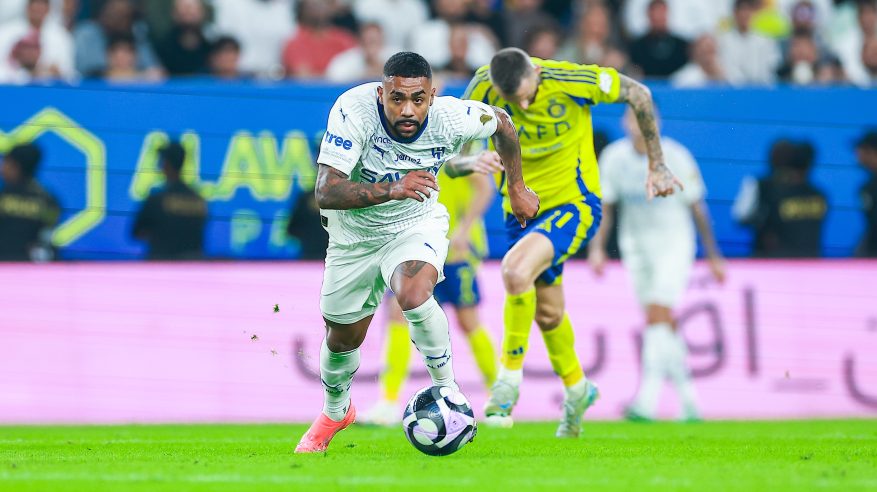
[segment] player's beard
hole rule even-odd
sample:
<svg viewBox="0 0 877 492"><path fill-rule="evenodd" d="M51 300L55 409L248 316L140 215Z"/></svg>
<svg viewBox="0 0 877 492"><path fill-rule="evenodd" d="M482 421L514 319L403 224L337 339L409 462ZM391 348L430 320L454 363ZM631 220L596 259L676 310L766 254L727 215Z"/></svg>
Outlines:
<svg viewBox="0 0 877 492"><path fill-rule="evenodd" d="M417 133L420 130L421 124L419 121L412 119L400 119L393 124L394 128L399 135L402 135L406 132L401 128L403 124L412 124L413 128L410 132L412 135Z"/></svg>

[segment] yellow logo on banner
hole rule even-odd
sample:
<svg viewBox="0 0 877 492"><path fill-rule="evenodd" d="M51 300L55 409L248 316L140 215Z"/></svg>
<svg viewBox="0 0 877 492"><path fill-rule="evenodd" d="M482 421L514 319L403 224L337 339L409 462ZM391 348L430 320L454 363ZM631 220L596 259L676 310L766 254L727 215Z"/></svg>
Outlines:
<svg viewBox="0 0 877 492"><path fill-rule="evenodd" d="M0 153L5 153L16 145L30 142L47 133L53 133L82 153L86 160L85 194L86 198L85 207L60 224L54 231L53 243L59 246L65 246L75 241L102 222L106 213L106 151L102 141L61 112L53 108L46 108L8 133L0 132Z"/></svg>

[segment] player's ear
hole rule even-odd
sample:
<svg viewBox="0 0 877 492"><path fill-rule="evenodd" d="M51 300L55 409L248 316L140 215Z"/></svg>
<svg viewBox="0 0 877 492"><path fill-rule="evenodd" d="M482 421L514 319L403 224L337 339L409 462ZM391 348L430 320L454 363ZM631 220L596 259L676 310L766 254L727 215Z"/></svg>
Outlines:
<svg viewBox="0 0 877 492"><path fill-rule="evenodd" d="M435 87L432 87L430 93L430 106L432 106L433 105L437 90Z"/></svg>
<svg viewBox="0 0 877 492"><path fill-rule="evenodd" d="M380 84L377 88L377 93L379 101L379 102L383 100L383 88Z"/></svg>

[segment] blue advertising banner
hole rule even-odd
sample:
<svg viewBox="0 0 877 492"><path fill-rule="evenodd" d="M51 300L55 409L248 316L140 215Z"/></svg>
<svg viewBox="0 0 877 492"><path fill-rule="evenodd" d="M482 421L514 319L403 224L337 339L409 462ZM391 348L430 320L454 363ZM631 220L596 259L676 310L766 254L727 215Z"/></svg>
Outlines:
<svg viewBox="0 0 877 492"><path fill-rule="evenodd" d="M53 238L65 259L135 259L143 256L143 245L130 237L133 215L153 187L162 183L156 152L169 139L179 139L189 151L183 174L209 201L210 220L205 243L209 257L270 259L295 258L299 246L284 233L291 206L299 193L312 191L316 153L330 106L346 87L311 84L225 84L206 82L180 82L151 86L121 86L90 83L77 86L0 87L3 110L0 120L0 154L16 143L35 140L45 149L39 178L59 199L65 212ZM877 92L852 89L725 89L680 90L660 86L652 88L663 117L664 133L687 145L699 162L709 191L708 200L722 247L731 257L748 254L749 233L733 223L729 210L743 176L765 174L768 147L779 136L811 140L817 148L817 165L812 178L829 195L830 211L823 241L826 256L849 256L862 230L857 191L865 176L855 162L854 141L867 127L877 125L873 111L858 108L877 108ZM594 124L613 139L622 137L620 105L594 108ZM501 256L505 243L498 202L493 205L487 223L493 257ZM463 86L449 86L445 93L460 94Z"/></svg>

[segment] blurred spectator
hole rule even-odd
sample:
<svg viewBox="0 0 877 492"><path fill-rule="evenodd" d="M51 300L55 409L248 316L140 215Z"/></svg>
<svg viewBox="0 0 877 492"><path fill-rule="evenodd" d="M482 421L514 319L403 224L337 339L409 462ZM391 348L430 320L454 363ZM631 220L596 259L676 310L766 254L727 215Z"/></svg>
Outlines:
<svg viewBox="0 0 877 492"><path fill-rule="evenodd" d="M137 69L141 71L150 71L149 78L158 78L162 72L150 44L146 24L135 20L135 10L131 0L106 0L99 12L97 20L91 20L84 22L77 27L74 33L75 49L75 66L82 76L94 76L104 73L107 69L107 61L108 46L110 38L125 37L133 39L136 52Z"/></svg>
<svg viewBox="0 0 877 492"><path fill-rule="evenodd" d="M425 0L356 0L353 4L353 13L360 22L377 23L382 27L386 43L394 52L406 49L410 49L424 24L430 15Z"/></svg>
<svg viewBox="0 0 877 492"><path fill-rule="evenodd" d="M734 25L731 30L719 34L717 39L720 59L729 81L734 84L769 84L774 82L777 68L781 60L778 47L775 41L755 32L751 28L752 19L757 9L757 2L753 0L734 0Z"/></svg>
<svg viewBox="0 0 877 492"><path fill-rule="evenodd" d="M147 24L151 38L154 42L158 43L165 39L175 24L175 20L177 4L177 0L139 0L138 6L140 7L143 19ZM212 23L213 15L212 0L200 0L203 19L202 24L208 27ZM205 26L205 30L210 34L210 28Z"/></svg>
<svg viewBox="0 0 877 492"><path fill-rule="evenodd" d="M776 0L777 4L777 9L784 15L788 16L791 26L791 32L798 32L805 27L809 30L817 35L817 41L824 39L828 29L833 20L834 6L832 0Z"/></svg>
<svg viewBox="0 0 877 492"><path fill-rule="evenodd" d="M331 14L331 23L335 26L352 33L359 32L359 22L353 12L351 2L356 0L325 0L329 3Z"/></svg>
<svg viewBox="0 0 877 492"><path fill-rule="evenodd" d="M2 0L0 3L0 25L9 21L18 20L23 20L25 17L25 12L28 0ZM78 0L50 0L51 8L50 14L48 20L57 24L66 25L63 21L66 17L66 13L70 10L70 4L74 4L78 8Z"/></svg>
<svg viewBox="0 0 877 492"><path fill-rule="evenodd" d="M54 0L53 5L52 13L57 12L59 18L58 23L71 34L77 21L81 6L80 0Z"/></svg>
<svg viewBox="0 0 877 492"><path fill-rule="evenodd" d="M203 258L203 239L205 226L208 214L206 201L194 190L181 180L181 174L186 158L184 147L176 142L171 142L159 152L162 171L166 179L165 186L151 194L146 200L136 216L132 232L134 238L148 243L147 260L188 260Z"/></svg>
<svg viewBox="0 0 877 492"><path fill-rule="evenodd" d="M232 36L241 44L242 49L240 69L245 72L260 75L280 76L283 72L281 55L284 42L294 34L295 28L293 0L213 0L216 28L220 33Z"/></svg>
<svg viewBox="0 0 877 492"><path fill-rule="evenodd" d="M871 81L863 59L863 49L866 45L866 41L877 37L877 0L856 0L856 21L854 25L844 28L835 38L834 47L836 54L840 59L849 80L858 85L867 86Z"/></svg>
<svg viewBox="0 0 877 492"><path fill-rule="evenodd" d="M289 236L297 239L300 246L298 259L309 260L325 260L328 243L328 234L322 225L320 211L313 191L306 191L302 190L298 195L296 200L291 209L286 231Z"/></svg>
<svg viewBox="0 0 877 492"><path fill-rule="evenodd" d="M649 30L645 35L635 40L630 47L631 62L640 67L644 75L648 77L667 77L681 68L688 62L688 51L687 42L669 31L668 18L668 6L666 0L652 0L648 5Z"/></svg>
<svg viewBox="0 0 877 492"><path fill-rule="evenodd" d="M450 41L452 25L463 24L467 32L467 50L466 61L468 65L476 67L488 64L496 49L492 35L489 30L475 24L465 24L466 11L466 0L433 0L436 17L420 26L412 40L412 50L420 54L429 61L432 66L439 67L447 66L451 61Z"/></svg>
<svg viewBox="0 0 877 492"><path fill-rule="evenodd" d="M359 40L359 46L355 47L337 55L332 59L326 71L326 78L330 81L339 83L372 80L378 80L382 77L383 66L388 58L393 54L392 50L384 44L383 30L379 24L370 23L360 25Z"/></svg>
<svg viewBox="0 0 877 492"><path fill-rule="evenodd" d="M721 18L727 14L726 1L720 0L667 0L669 11L668 30L687 39L693 39L703 34L714 32ZM648 8L651 0L627 0L624 4L624 27L630 37L639 37L645 35L649 29Z"/></svg>
<svg viewBox="0 0 877 492"><path fill-rule="evenodd" d="M612 36L610 12L606 6L601 3L591 3L578 17L576 35L561 48L558 58L579 63L592 64L615 68L630 73L626 68L628 62L627 55L618 48L620 42Z"/></svg>
<svg viewBox="0 0 877 492"><path fill-rule="evenodd" d="M498 9L493 8L494 0L470 0L468 13L466 20L469 22L482 25L486 27L490 30L497 41L499 46L507 46L504 18Z"/></svg>
<svg viewBox="0 0 877 492"><path fill-rule="evenodd" d="M770 153L771 172L767 178L756 181L751 178L744 180L733 207L733 215L740 223L754 229L753 249L753 256L770 258L791 257L821 257L821 244L822 230L828 207L826 195L810 182L810 172L814 159L814 149L810 143L779 140L772 147Z"/></svg>
<svg viewBox="0 0 877 492"><path fill-rule="evenodd" d="M691 61L671 76L671 81L674 86L686 88L702 87L709 84L722 83L727 81L724 71L719 60L716 41L711 35L705 34L696 39L689 47Z"/></svg>
<svg viewBox="0 0 877 492"><path fill-rule="evenodd" d="M534 26L525 38L524 50L532 56L544 59L556 59L559 51L561 42L563 41L561 28L555 23L552 23L539 26Z"/></svg>
<svg viewBox="0 0 877 492"><path fill-rule="evenodd" d="M860 189L860 198L865 218L865 232L857 250L857 255L872 258L877 258L877 130L868 131L857 143L856 150L860 165L869 173L868 180Z"/></svg>
<svg viewBox="0 0 877 492"><path fill-rule="evenodd" d="M788 50L784 64L778 70L778 76L782 81L798 85L809 85L815 83L829 83L838 81L835 67L838 65L821 53L812 34L807 32L798 32L793 35L788 45Z"/></svg>
<svg viewBox="0 0 877 492"><path fill-rule="evenodd" d="M176 76L202 74L207 72L207 60L209 53L210 45L205 34L205 9L202 0L175 0L173 6L172 25L165 35L156 44L156 50L164 67L170 75Z"/></svg>
<svg viewBox="0 0 877 492"><path fill-rule="evenodd" d="M449 47L450 59L446 65L437 68L436 71L440 76L453 79L467 79L471 78L478 66L471 65L468 60L469 44L469 34L467 29L464 24L459 23L451 25L449 40L448 39Z"/></svg>
<svg viewBox="0 0 877 492"><path fill-rule="evenodd" d="M209 65L211 75L220 79L227 80L237 80L247 78L247 75L242 73L240 69L241 46L235 38L228 36L221 36L212 43L209 56Z"/></svg>
<svg viewBox="0 0 877 492"><path fill-rule="evenodd" d="M865 71L865 76L862 80L863 85L872 87L877 86L877 37L872 37L865 40L862 50L862 60Z"/></svg>
<svg viewBox="0 0 877 492"><path fill-rule="evenodd" d="M0 261L47 261L54 257L51 242L52 230L57 223L60 215L60 208L55 198L43 188L35 178L42 156L40 149L34 144L23 144L12 148L3 159L0 174L2 185L0 189Z"/></svg>
<svg viewBox="0 0 877 492"><path fill-rule="evenodd" d="M13 48L21 41L30 38L24 43L34 47L32 38L36 37L40 53L36 65L33 70L41 76L58 77L69 80L73 78L75 73L73 66L74 50L72 37L60 24L47 21L50 10L49 0L27 0L25 7L26 16L8 21L0 26L0 64L11 64L20 67L27 65L27 60L23 66L21 61L12 56ZM14 66L0 70L7 73L16 71Z"/></svg>
<svg viewBox="0 0 877 492"><path fill-rule="evenodd" d="M528 33L538 26L550 24L554 19L549 15L541 10L544 0L508 0L506 3L506 8L504 12L506 42L508 46L523 48L525 44L525 39Z"/></svg>
<svg viewBox="0 0 877 492"><path fill-rule="evenodd" d="M102 76L106 81L128 83L137 82L158 81L161 77L160 73L155 71L141 70L138 67L138 53L136 47L136 42L133 37L121 35L111 38L108 43L106 56L107 60L107 66Z"/></svg>
<svg viewBox="0 0 877 492"><path fill-rule="evenodd" d="M37 80L52 78L55 74L42 71L38 64L41 56L41 45L38 33L32 32L21 39L13 46L5 62L0 63L0 83L19 84L27 84Z"/></svg>
<svg viewBox="0 0 877 492"><path fill-rule="evenodd" d="M314 78L323 76L332 58L341 53L356 46L356 38L347 31L331 25L331 6L322 0L300 0L296 10L299 21L297 32L286 44L283 54L283 65L288 76L300 78Z"/></svg>

